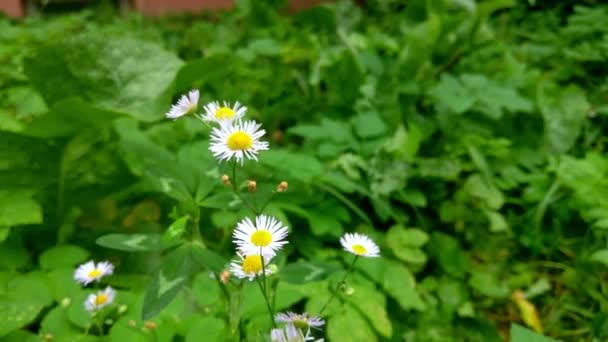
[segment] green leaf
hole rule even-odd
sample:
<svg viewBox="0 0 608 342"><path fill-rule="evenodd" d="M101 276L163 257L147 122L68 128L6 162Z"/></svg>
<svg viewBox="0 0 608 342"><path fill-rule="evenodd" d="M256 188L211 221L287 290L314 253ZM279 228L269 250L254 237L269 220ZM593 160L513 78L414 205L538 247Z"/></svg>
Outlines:
<svg viewBox="0 0 608 342"><path fill-rule="evenodd" d="M329 318L327 324L327 336L329 341L343 341L347 335L349 341L363 341L370 342L377 341L376 335L365 319L356 310L347 308L342 312Z"/></svg>
<svg viewBox="0 0 608 342"><path fill-rule="evenodd" d="M34 192L33 190L25 189L4 189L0 191L0 226L12 226L28 224L38 224L42 223L42 209L38 203L32 199Z"/></svg>
<svg viewBox="0 0 608 342"><path fill-rule="evenodd" d="M443 233L436 232L432 234L428 250L431 255L436 259L442 269L449 274L456 276L462 276L470 269L470 261L457 240L451 236Z"/></svg>
<svg viewBox="0 0 608 342"><path fill-rule="evenodd" d="M361 270L375 282L379 284L388 295L395 299L402 308L406 310L413 309L421 311L427 308L416 290L416 285L415 278L403 263L383 258L377 259L362 259L357 262L356 268Z"/></svg>
<svg viewBox="0 0 608 342"><path fill-rule="evenodd" d="M81 247L72 245L59 245L46 250L40 255L39 259L40 267L43 269L49 269L70 268L85 261L89 257L89 252Z"/></svg>
<svg viewBox="0 0 608 342"><path fill-rule="evenodd" d="M580 133L588 111L590 107L583 90L576 86L571 85L564 88L555 84L550 84L545 82L539 85L537 93L537 99L543 117L545 129L545 144L549 151L556 153L562 153L568 151L574 144Z"/></svg>
<svg viewBox="0 0 608 342"><path fill-rule="evenodd" d="M123 251L132 252L159 251L171 247L171 245L163 245L162 241L162 237L160 234L152 233L146 234L110 234L99 237L96 241L97 244L104 247ZM174 245L174 242L170 243Z"/></svg>
<svg viewBox="0 0 608 342"><path fill-rule="evenodd" d="M359 137L364 138L371 138L376 137L382 135L386 131L386 127L383 121L377 112L363 112L365 113L360 113L353 117L352 121L355 131Z"/></svg>
<svg viewBox="0 0 608 342"><path fill-rule="evenodd" d="M191 322L185 338L185 342L199 342L204 335L205 341L215 342L225 341L228 334L226 325L223 320L215 317L197 317L197 319Z"/></svg>
<svg viewBox="0 0 608 342"><path fill-rule="evenodd" d="M170 244L178 242L183 235L187 229L187 225L189 217L187 216L182 216L174 221L167 229L163 235L162 240L164 244Z"/></svg>
<svg viewBox="0 0 608 342"><path fill-rule="evenodd" d="M359 283L355 282L352 286L354 289L353 295L347 297L347 301L353 306L357 308L359 312L366 318L374 329L381 335L387 338L391 337L393 333L393 327L386 310L386 299L380 292L373 290L372 286L367 286L360 282Z"/></svg>
<svg viewBox="0 0 608 342"><path fill-rule="evenodd" d="M469 283L471 286L473 288L483 295L496 298L504 298L508 296L509 292L509 288L504 282L500 282L494 275L487 273L477 271L472 273Z"/></svg>
<svg viewBox="0 0 608 342"><path fill-rule="evenodd" d="M419 229L415 228L410 228L406 229L401 225L393 225L389 230L386 236L386 240L389 245L397 246L416 247L421 247L425 245L428 241L429 237L427 233Z"/></svg>
<svg viewBox="0 0 608 342"><path fill-rule="evenodd" d="M185 284L193 267L193 262L189 245L184 245L169 253L163 261L160 269L154 277L145 293L142 311L142 319L147 320L155 316L174 299Z"/></svg>
<svg viewBox="0 0 608 342"><path fill-rule="evenodd" d="M300 284L308 282L324 280L330 275L340 269L338 266L326 263L299 261L295 263L288 264L280 270L279 277L286 282L294 284Z"/></svg>
<svg viewBox="0 0 608 342"><path fill-rule="evenodd" d="M590 256L590 260L604 264L606 266L608 266L608 249L604 249L596 251Z"/></svg>
<svg viewBox="0 0 608 342"><path fill-rule="evenodd" d="M511 324L511 328L510 332L511 338L510 342L556 342L558 341L551 338L546 337L531 330L521 326L517 324Z"/></svg>
<svg viewBox="0 0 608 342"><path fill-rule="evenodd" d="M26 300L9 300L2 298L0 301L0 320L3 324L0 324L0 336L3 336L11 332L27 325L35 319L44 306L45 305L35 302L29 302Z"/></svg>
<svg viewBox="0 0 608 342"><path fill-rule="evenodd" d="M263 151L260 155L259 162L265 165L272 169L273 173L278 175L282 179L294 178L303 182L307 183L322 174L324 169L322 164L315 158L305 154L283 150L271 150L267 151Z"/></svg>
<svg viewBox="0 0 608 342"><path fill-rule="evenodd" d="M40 332L42 335L49 334L53 335L53 340L64 337L72 335L78 335L82 332L72 324L68 318L67 311L65 308L58 306L53 309L47 313L41 323Z"/></svg>
<svg viewBox="0 0 608 342"><path fill-rule="evenodd" d="M125 114L97 107L81 99L71 97L59 101L53 105L51 109L47 114L36 117L26 128L22 133L23 134L39 138L48 138L65 137L77 133L81 130L92 128L98 128L104 125L108 125L113 120Z"/></svg>
<svg viewBox="0 0 608 342"><path fill-rule="evenodd" d="M104 109L129 113L139 119L146 121L154 121L162 118L162 113L168 109L170 99L165 94L182 62L173 54L152 43L118 36L110 37L97 34L86 34L63 40L59 43L40 48L34 57L26 60L25 71L33 86L40 92L47 103L51 105L76 94L80 95L85 101Z"/></svg>
<svg viewBox="0 0 608 342"><path fill-rule="evenodd" d="M229 261L227 259L220 255L197 243L190 244L190 249L193 260L200 266L206 268L210 270L216 274L220 274L225 268Z"/></svg>
<svg viewBox="0 0 608 342"><path fill-rule="evenodd" d="M504 203L504 197L501 191L496 188L493 184L490 184L482 178L482 176L478 174L472 174L466 181L464 185L464 189L472 196L480 199L484 201L487 206L492 209L497 209L501 208Z"/></svg>

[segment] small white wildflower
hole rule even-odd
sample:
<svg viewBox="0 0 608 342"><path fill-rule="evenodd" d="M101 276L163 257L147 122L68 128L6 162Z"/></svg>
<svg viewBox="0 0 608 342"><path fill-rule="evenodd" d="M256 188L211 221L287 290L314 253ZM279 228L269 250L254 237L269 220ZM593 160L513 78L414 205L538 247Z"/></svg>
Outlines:
<svg viewBox="0 0 608 342"><path fill-rule="evenodd" d="M251 281L257 276L261 275L265 269L265 274L267 275L271 274L271 270L266 267L271 258L271 257L263 257L264 265L263 267L262 262L262 256L258 254L252 254L244 256L240 254L238 254L241 260L232 262L230 268L231 273L237 277L242 279L247 278Z"/></svg>
<svg viewBox="0 0 608 342"><path fill-rule="evenodd" d="M166 114L166 117L172 119L176 119L185 115L195 112L197 108L199 99L199 90L191 90L188 94L182 95L176 104L172 105L170 109Z"/></svg>
<svg viewBox="0 0 608 342"><path fill-rule="evenodd" d="M380 252L379 247L367 236L363 234L355 233L347 233L340 238L340 242L344 249L349 252L358 256L371 257L380 257Z"/></svg>
<svg viewBox="0 0 608 342"><path fill-rule="evenodd" d="M86 299L84 303L86 311L92 312L96 311L112 303L116 295L116 291L110 287L106 287L105 289L94 294L90 294Z"/></svg>
<svg viewBox="0 0 608 342"><path fill-rule="evenodd" d="M211 122L215 122L221 125L229 124L236 120L240 120L245 114L247 110L246 106L242 106L239 102L235 102L234 106L232 108L228 102L224 102L222 107L219 102L215 101L204 106L205 114L201 115L201 118L205 121Z"/></svg>
<svg viewBox="0 0 608 342"><path fill-rule="evenodd" d="M272 329L270 336L272 342L304 342L308 341L319 342L323 342L323 339L315 340L313 336L312 337L309 330L305 335L301 330L290 323L283 329Z"/></svg>
<svg viewBox="0 0 608 342"><path fill-rule="evenodd" d="M267 215L256 216L255 225L249 218L245 218L238 223L236 228L233 233L233 242L237 245L239 250L243 251L247 254L261 254L272 256L288 242L284 240L288 234L288 228L275 218Z"/></svg>
<svg viewBox="0 0 608 342"><path fill-rule="evenodd" d="M324 325L325 321L318 316L309 316L306 312L299 314L292 312L288 311L284 313L278 313L275 317L275 322L280 323L285 323L292 324L301 329L318 328Z"/></svg>
<svg viewBox="0 0 608 342"><path fill-rule="evenodd" d="M234 159L242 165L244 162L245 157L249 159L257 160L257 154L263 150L268 150L268 142L260 141L260 138L265 135L265 130L261 129L261 125L253 121L247 121L245 122L237 121L227 125L222 125L218 128L213 128L211 135L211 140L209 149L218 160L221 161Z"/></svg>
<svg viewBox="0 0 608 342"><path fill-rule="evenodd" d="M74 279L85 286L94 281L98 281L100 279L104 276L113 274L114 266L110 262L106 261L98 262L96 265L94 261L90 261L86 263L79 266L76 270L74 275Z"/></svg>

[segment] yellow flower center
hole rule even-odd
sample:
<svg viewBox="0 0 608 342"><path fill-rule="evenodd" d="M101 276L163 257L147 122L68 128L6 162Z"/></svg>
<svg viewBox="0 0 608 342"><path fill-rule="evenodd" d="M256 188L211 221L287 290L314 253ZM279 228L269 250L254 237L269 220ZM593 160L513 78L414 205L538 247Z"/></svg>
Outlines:
<svg viewBox="0 0 608 342"><path fill-rule="evenodd" d="M352 250L357 254L359 255L363 255L367 253L367 251L365 247L359 244L356 244L352 246Z"/></svg>
<svg viewBox="0 0 608 342"><path fill-rule="evenodd" d="M98 278L102 274L101 270L97 269L93 269L88 273L88 277L91 278Z"/></svg>
<svg viewBox="0 0 608 342"><path fill-rule="evenodd" d="M219 120L225 120L233 118L235 116L235 112L230 108L226 107L220 107L215 113L215 118Z"/></svg>
<svg viewBox="0 0 608 342"><path fill-rule="evenodd" d="M105 304L108 300L108 296L106 294L102 293L98 294L97 295L95 298L95 304L98 306Z"/></svg>
<svg viewBox="0 0 608 342"><path fill-rule="evenodd" d="M262 247L268 246L272 241L272 234L266 230L258 230L252 234L251 237L251 243L255 245L255 246Z"/></svg>
<svg viewBox="0 0 608 342"><path fill-rule="evenodd" d="M257 274L262 271L263 267L262 266L262 259L260 255L249 255L244 258L242 265L242 268L243 272L247 274L251 274L252 273Z"/></svg>
<svg viewBox="0 0 608 342"><path fill-rule="evenodd" d="M292 321L296 328L303 329L308 328L309 324L308 325L308 321L306 318L299 315L298 315L292 319Z"/></svg>
<svg viewBox="0 0 608 342"><path fill-rule="evenodd" d="M253 144L253 140L251 136L247 133L243 131L236 131L229 136L227 140L227 145L229 149L234 150L243 150L250 149Z"/></svg>

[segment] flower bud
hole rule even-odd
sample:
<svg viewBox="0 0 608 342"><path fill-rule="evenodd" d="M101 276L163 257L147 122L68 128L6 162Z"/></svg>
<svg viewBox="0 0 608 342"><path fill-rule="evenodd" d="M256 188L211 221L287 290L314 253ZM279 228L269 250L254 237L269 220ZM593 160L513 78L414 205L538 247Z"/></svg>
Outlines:
<svg viewBox="0 0 608 342"><path fill-rule="evenodd" d="M232 184L230 180L230 177L227 175L225 174L221 176L221 179L224 184L228 186L232 186Z"/></svg>
<svg viewBox="0 0 608 342"><path fill-rule="evenodd" d="M71 303L71 298L67 297L66 297L61 300L61 306L65 308L67 308Z"/></svg>
<svg viewBox="0 0 608 342"><path fill-rule="evenodd" d="M132 319L128 321L128 326L131 327L135 327L136 325L136 324L135 320L132 320Z"/></svg>
<svg viewBox="0 0 608 342"><path fill-rule="evenodd" d="M128 310L128 306L126 305L120 305L117 310L118 315L119 314L123 314Z"/></svg>
<svg viewBox="0 0 608 342"><path fill-rule="evenodd" d="M346 287L344 290L344 294L347 296L351 296L353 295L355 291L354 288L350 287Z"/></svg>
<svg viewBox="0 0 608 342"><path fill-rule="evenodd" d="M148 321L144 323L144 327L150 330L155 330L157 327L156 323L149 321Z"/></svg>
<svg viewBox="0 0 608 342"><path fill-rule="evenodd" d="M225 270L220 273L220 282L223 284L227 284L229 282L230 278L230 272L226 270Z"/></svg>
<svg viewBox="0 0 608 342"><path fill-rule="evenodd" d="M255 193L257 189L257 185L256 181L252 180L249 180L247 184L248 190L249 192L254 193Z"/></svg>
<svg viewBox="0 0 608 342"><path fill-rule="evenodd" d="M287 191L288 187L288 183L285 181L281 181L277 187L277 192L283 192Z"/></svg>
<svg viewBox="0 0 608 342"><path fill-rule="evenodd" d="M50 333L46 333L45 335L44 333L43 339L47 341L51 341L53 339L53 335Z"/></svg>

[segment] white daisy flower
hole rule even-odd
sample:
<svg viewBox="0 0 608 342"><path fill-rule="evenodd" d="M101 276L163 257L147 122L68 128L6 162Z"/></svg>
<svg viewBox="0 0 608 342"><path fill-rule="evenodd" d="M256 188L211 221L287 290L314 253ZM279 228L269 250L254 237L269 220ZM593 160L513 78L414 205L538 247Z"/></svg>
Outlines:
<svg viewBox="0 0 608 342"><path fill-rule="evenodd" d="M177 103L171 106L170 110L166 113L166 117L172 119L176 119L185 115L195 112L197 109L199 98L199 91L195 89L196 90L192 90L187 94L181 96Z"/></svg>
<svg viewBox="0 0 608 342"><path fill-rule="evenodd" d="M261 254L270 256L274 256L288 241L284 241L288 233L288 228L275 218L267 215L261 215L256 217L255 222L255 226L249 218L245 218L238 223L236 228L233 233L233 242L238 246L237 248L247 254Z"/></svg>
<svg viewBox="0 0 608 342"><path fill-rule="evenodd" d="M306 312L299 314L292 312L288 311L285 313L278 313L275 317L275 322L280 323L285 323L292 324L301 329L318 328L324 325L325 321L318 316L309 316Z"/></svg>
<svg viewBox="0 0 608 342"><path fill-rule="evenodd" d="M215 101L208 104L204 107L206 113L200 116L204 121L215 122L221 125L228 124L234 121L239 120L244 116L247 110L246 106L242 106L239 102L235 102L234 106L232 108L228 102L224 102L222 107L219 102Z"/></svg>
<svg viewBox="0 0 608 342"><path fill-rule="evenodd" d="M325 340L321 339L315 340L315 338L311 336L310 331L305 334L298 328L293 325L289 323L284 329L272 329L270 336L272 342L302 342L311 341L318 342L322 342Z"/></svg>
<svg viewBox="0 0 608 342"><path fill-rule="evenodd" d="M267 266L271 258L266 256L262 259L262 256L258 254L252 254L244 256L240 254L238 254L241 260L232 262L230 268L231 273L237 277L242 279L247 278L251 281L257 276L262 275L265 269L265 274L268 275L272 273L271 269ZM262 266L262 260L264 261L264 266Z"/></svg>
<svg viewBox="0 0 608 342"><path fill-rule="evenodd" d="M380 252L379 247L367 236L363 234L355 233L347 233L340 238L340 242L345 250L358 256L371 257L380 257Z"/></svg>
<svg viewBox="0 0 608 342"><path fill-rule="evenodd" d="M84 303L85 309L90 312L96 311L112 303L116 295L116 291L110 287L106 287L105 289L94 294L90 294L86 299Z"/></svg>
<svg viewBox="0 0 608 342"><path fill-rule="evenodd" d="M268 142L258 140L265 134L265 130L261 129L261 125L253 121L248 121L244 122L236 121L231 124L223 125L218 128L214 128L211 133L211 141L209 149L219 161L234 159L242 165L245 157L256 160L258 152L262 150L268 150Z"/></svg>
<svg viewBox="0 0 608 342"><path fill-rule="evenodd" d="M79 266L76 270L74 274L74 279L85 286L94 281L98 281L104 276L113 274L114 266L110 262L106 261L98 262L96 265L94 261L90 261L86 263Z"/></svg>

